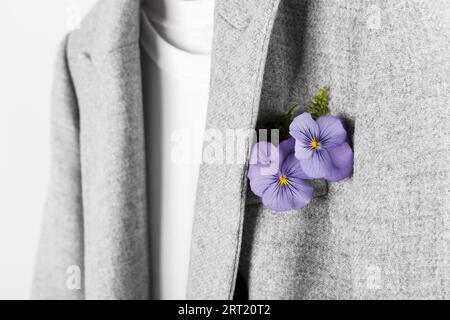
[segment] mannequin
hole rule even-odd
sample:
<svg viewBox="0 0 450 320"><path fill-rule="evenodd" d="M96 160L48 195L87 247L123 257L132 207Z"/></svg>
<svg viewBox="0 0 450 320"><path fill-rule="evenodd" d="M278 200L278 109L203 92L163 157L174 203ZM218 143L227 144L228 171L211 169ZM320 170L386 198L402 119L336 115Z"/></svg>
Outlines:
<svg viewBox="0 0 450 320"><path fill-rule="evenodd" d="M209 86L214 4L214 0L152 0L144 2L141 14L141 52L143 83L143 95L146 131L148 208L150 237L151 279L151 294L153 299L184 299L189 265L189 254L198 175L201 156L203 132L205 127Z"/></svg>

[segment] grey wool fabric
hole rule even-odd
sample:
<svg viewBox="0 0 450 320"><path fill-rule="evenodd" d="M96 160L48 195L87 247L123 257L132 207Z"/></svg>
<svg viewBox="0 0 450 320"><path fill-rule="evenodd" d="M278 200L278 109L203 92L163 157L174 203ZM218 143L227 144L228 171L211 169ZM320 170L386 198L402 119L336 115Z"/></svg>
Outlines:
<svg viewBox="0 0 450 320"><path fill-rule="evenodd" d="M245 288L250 299L450 299L450 293L450 110L450 5L449 1L271 0L217 0L210 97L206 127L220 130L256 128L261 117L282 112L296 101L304 107L321 86L329 86L331 94L331 112L343 118L351 137L355 163L353 177L329 184L302 210L276 213L264 207L248 190L245 164L201 164L192 243L187 299L232 299L236 291ZM145 144L139 52L139 0L104 0L99 2L77 30L64 39L57 61L52 110L52 171L32 296L43 299L150 299L147 210L145 175ZM80 290L67 287L67 267L80 266L82 278Z"/></svg>
<svg viewBox="0 0 450 320"><path fill-rule="evenodd" d="M68 299L75 298L98 299L149 299L149 283L145 170L144 128L141 88L139 46L139 1L100 1L84 22L82 28L72 33L64 43L57 62L52 117L53 135L52 174L34 283L33 294L35 298L55 298ZM69 266L80 266L83 283L80 289L69 289L66 283L69 276L66 271Z"/></svg>

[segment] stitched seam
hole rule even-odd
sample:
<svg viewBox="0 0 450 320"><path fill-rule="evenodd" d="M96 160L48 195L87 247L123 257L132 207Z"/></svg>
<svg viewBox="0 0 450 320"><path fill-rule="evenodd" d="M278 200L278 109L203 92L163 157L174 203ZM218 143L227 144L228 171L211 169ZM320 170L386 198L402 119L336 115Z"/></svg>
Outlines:
<svg viewBox="0 0 450 320"><path fill-rule="evenodd" d="M219 18L220 17L232 27L237 30L243 30L248 26L249 22L248 20L244 22L234 22L229 18L225 15L221 13L218 13Z"/></svg>

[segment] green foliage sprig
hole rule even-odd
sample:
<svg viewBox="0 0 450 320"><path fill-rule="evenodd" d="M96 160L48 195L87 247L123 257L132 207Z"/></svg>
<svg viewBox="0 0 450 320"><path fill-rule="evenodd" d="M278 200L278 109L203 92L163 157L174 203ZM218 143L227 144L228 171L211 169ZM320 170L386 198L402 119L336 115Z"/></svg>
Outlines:
<svg viewBox="0 0 450 320"><path fill-rule="evenodd" d="M312 98L312 99L309 103L308 108L311 115L313 119L316 119L323 115L327 114L329 111L328 107L329 103L329 91L327 87L324 87L320 89L318 94Z"/></svg>
<svg viewBox="0 0 450 320"><path fill-rule="evenodd" d="M263 120L261 124L261 128L270 130L271 129L279 129L279 137L280 141L290 138L289 127L292 121L294 116L294 112L298 107L300 103L296 103L290 107L286 113L278 115L273 115L268 117ZM328 107L329 101L329 91L327 87L324 87L319 90L318 94L314 96L311 100L308 105L308 111L314 119L316 119L323 115L327 114L329 111Z"/></svg>

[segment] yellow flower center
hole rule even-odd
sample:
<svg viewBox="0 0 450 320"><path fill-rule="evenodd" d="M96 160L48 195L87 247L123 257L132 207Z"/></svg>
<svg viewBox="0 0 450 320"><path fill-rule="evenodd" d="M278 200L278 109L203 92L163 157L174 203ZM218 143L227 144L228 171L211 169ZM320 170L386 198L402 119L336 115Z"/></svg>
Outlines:
<svg viewBox="0 0 450 320"><path fill-rule="evenodd" d="M278 180L280 181L278 182L282 185L284 185L288 183L289 181L286 176L282 175L281 175Z"/></svg>
<svg viewBox="0 0 450 320"><path fill-rule="evenodd" d="M320 147L320 144L316 139L312 139L311 143L310 144L313 149L318 149L316 148Z"/></svg>

